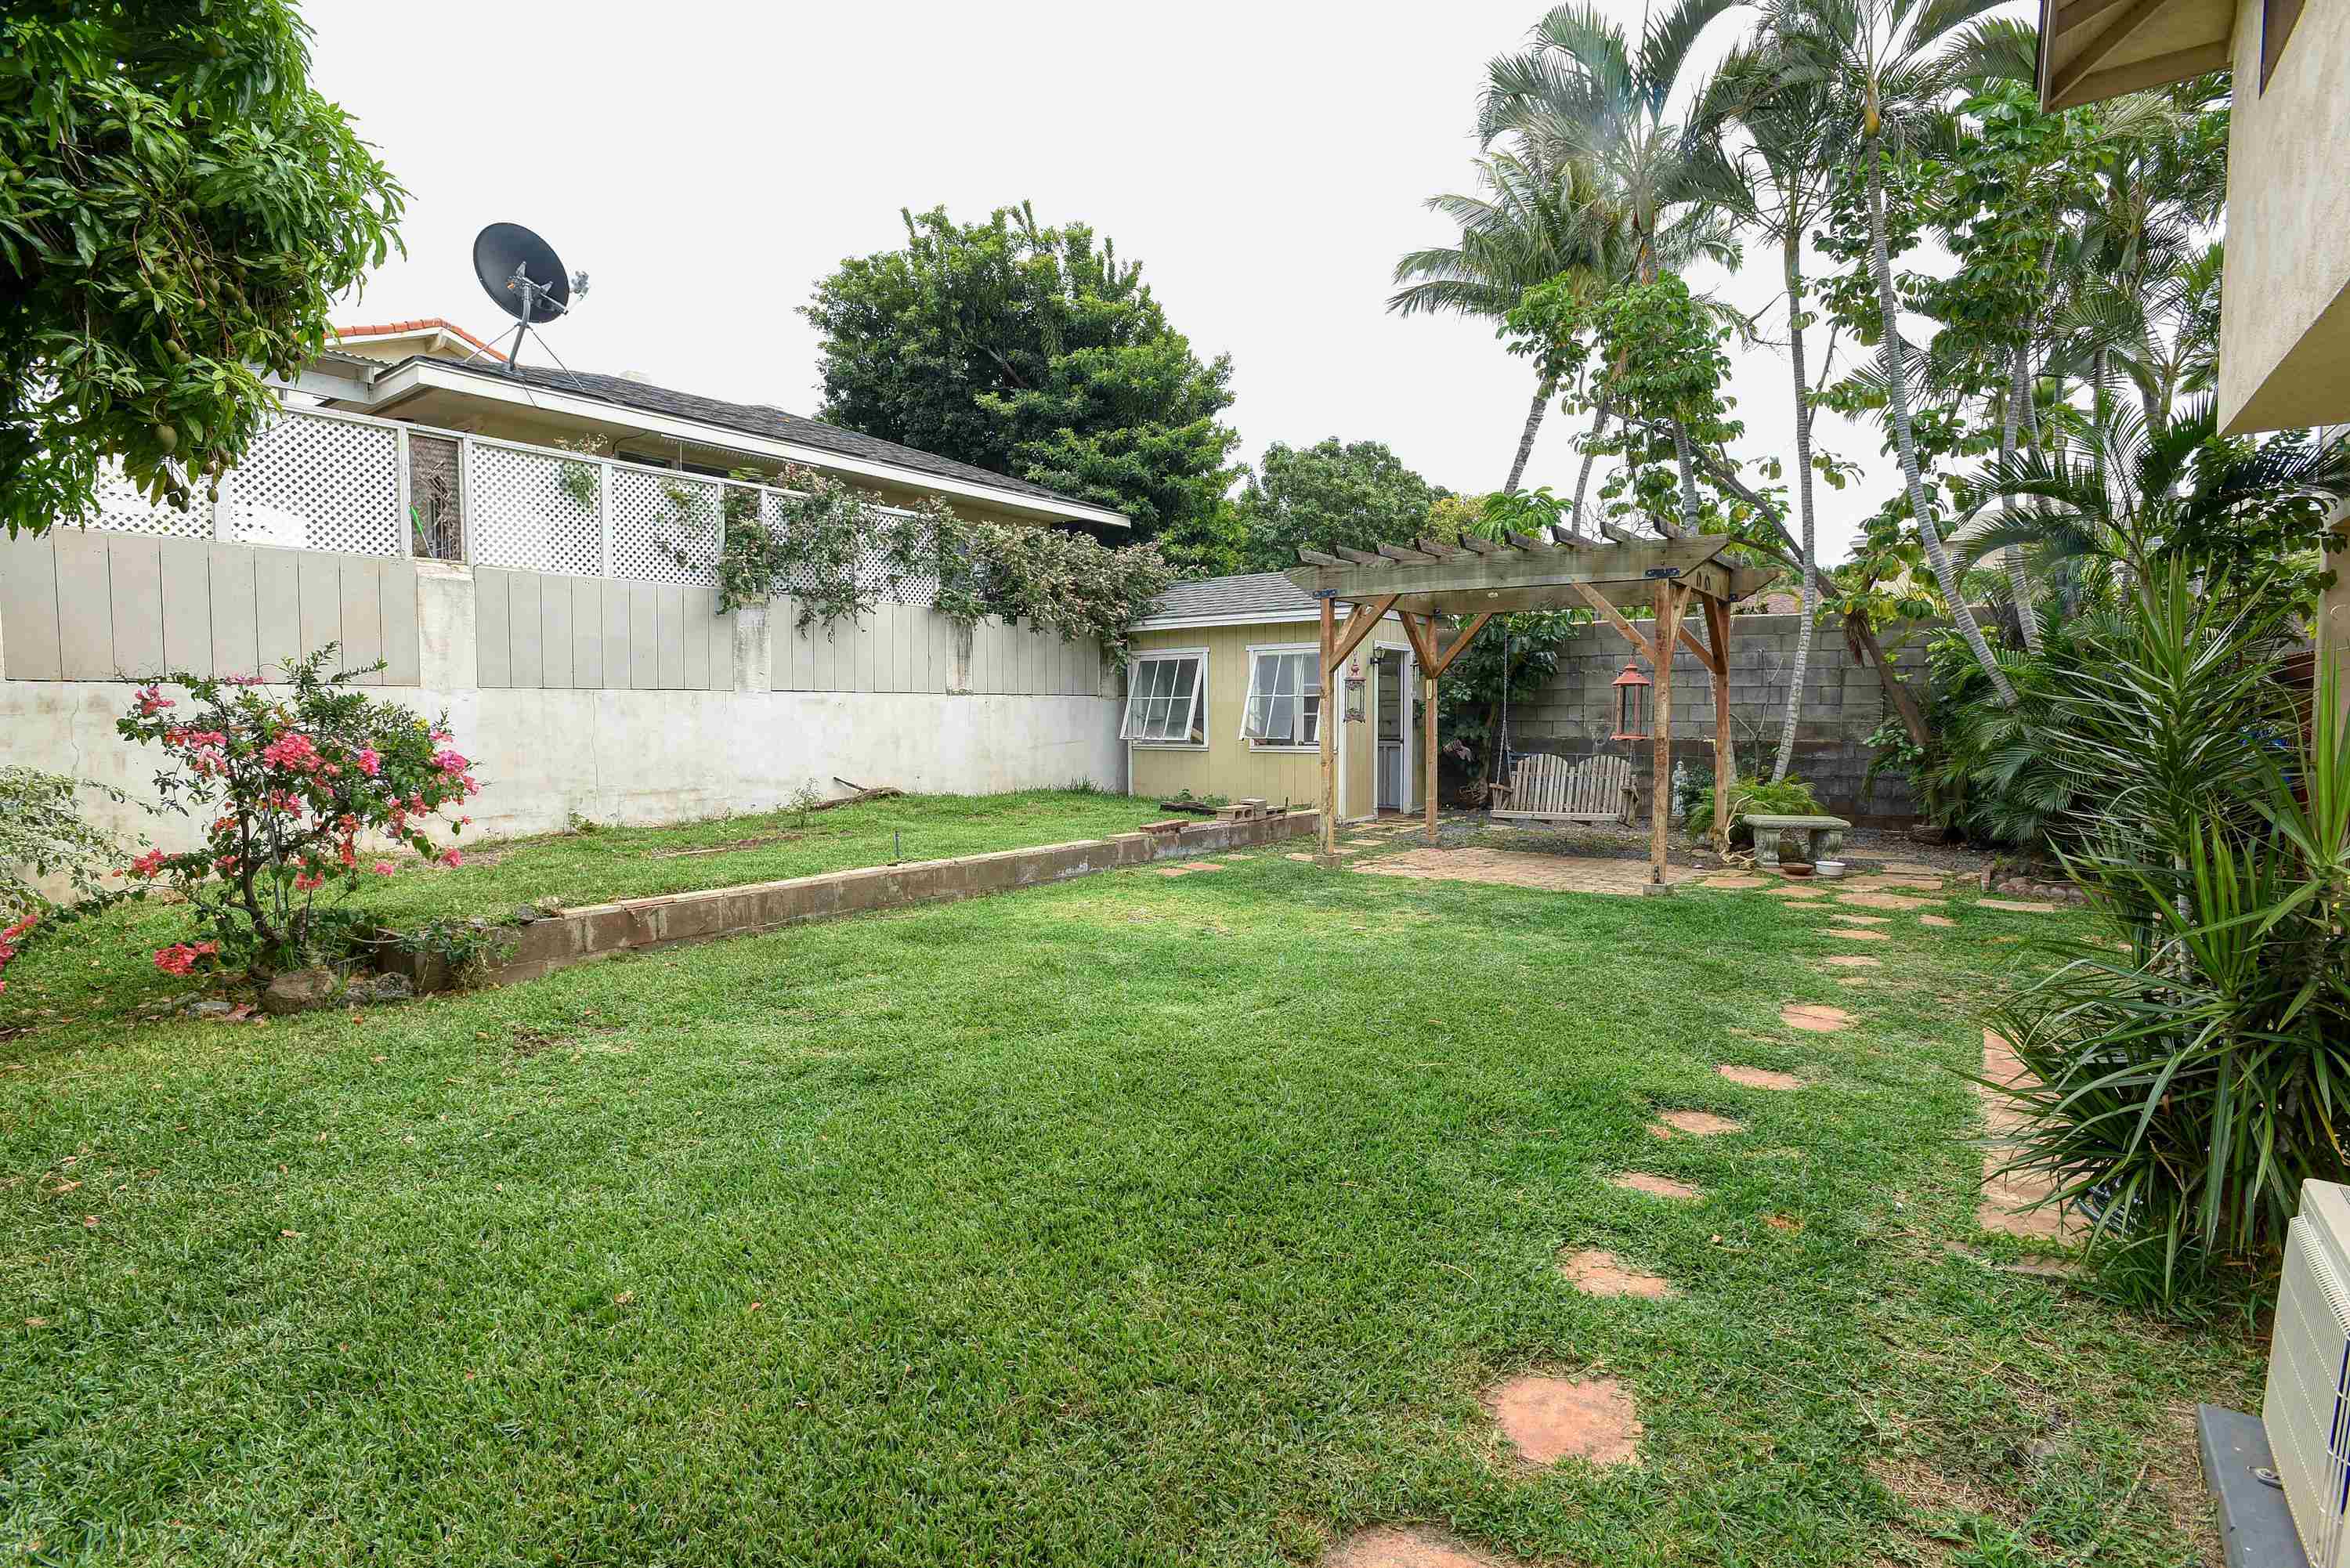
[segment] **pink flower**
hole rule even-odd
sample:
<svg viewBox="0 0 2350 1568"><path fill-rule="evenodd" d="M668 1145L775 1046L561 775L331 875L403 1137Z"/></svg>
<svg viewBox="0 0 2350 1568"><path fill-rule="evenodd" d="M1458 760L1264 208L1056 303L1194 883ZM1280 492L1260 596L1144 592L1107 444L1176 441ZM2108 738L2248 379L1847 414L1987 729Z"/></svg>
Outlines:
<svg viewBox="0 0 2350 1568"><path fill-rule="evenodd" d="M136 694L135 701L141 717L152 717L159 711L175 707L177 702L162 696L158 686L151 685L140 689Z"/></svg>
<svg viewBox="0 0 2350 1568"><path fill-rule="evenodd" d="M462 853L456 848L452 847L446 850L438 857L441 863L452 867L456 867L462 865Z"/></svg>
<svg viewBox="0 0 2350 1568"><path fill-rule="evenodd" d="M247 675L230 676L226 678L227 683L240 687L248 688L255 687L265 683L265 677L258 673Z"/></svg>
<svg viewBox="0 0 2350 1568"><path fill-rule="evenodd" d="M395 867L390 861L379 860L372 865L371 869L374 875L389 877L395 874Z"/></svg>
<svg viewBox="0 0 2350 1568"><path fill-rule="evenodd" d="M199 953L197 949L184 943L175 943L156 951L153 961L157 968L168 973L183 977L192 973Z"/></svg>
<svg viewBox="0 0 2350 1568"><path fill-rule="evenodd" d="M161 873L166 857L164 852L160 849L154 849L136 858L122 875L126 877L134 875L142 878L151 878Z"/></svg>
<svg viewBox="0 0 2350 1568"><path fill-rule="evenodd" d="M39 918L36 912L26 915L16 923L0 931L0 940L14 941L37 923Z"/></svg>
<svg viewBox="0 0 2350 1568"><path fill-rule="evenodd" d="M293 884L296 891L307 891L314 890L323 885L324 877L316 871L306 870L297 874Z"/></svg>
<svg viewBox="0 0 2350 1568"><path fill-rule="evenodd" d="M372 778L379 775L380 767L380 755L373 747L365 747L357 753L356 763L366 775Z"/></svg>
<svg viewBox="0 0 2350 1568"><path fill-rule="evenodd" d="M296 732L287 732L270 743L261 753L262 760L270 766L291 772L317 772L321 760L315 745L307 737Z"/></svg>
<svg viewBox="0 0 2350 1568"><path fill-rule="evenodd" d="M446 775L462 775L469 765L469 760L452 750L443 749L432 758L432 764Z"/></svg>

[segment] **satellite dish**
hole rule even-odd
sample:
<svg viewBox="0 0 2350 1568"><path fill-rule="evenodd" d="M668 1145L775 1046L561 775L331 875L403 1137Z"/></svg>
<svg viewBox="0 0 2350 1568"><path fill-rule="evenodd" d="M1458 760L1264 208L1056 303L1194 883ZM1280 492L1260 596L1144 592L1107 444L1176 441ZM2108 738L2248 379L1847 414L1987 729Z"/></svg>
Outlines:
<svg viewBox="0 0 2350 1568"><path fill-rule="evenodd" d="M533 231L514 223L492 223L480 231L473 244L473 261L477 278L494 304L519 323L505 355L505 369L511 374L525 335L536 326L567 315L574 295L584 296L588 289L586 273L567 274L554 248Z"/></svg>
<svg viewBox="0 0 2350 1568"><path fill-rule="evenodd" d="M494 303L515 318L533 326L552 320L567 312L572 289L557 253L541 238L525 226L509 223L493 223L480 231L473 244L473 260L477 277Z"/></svg>

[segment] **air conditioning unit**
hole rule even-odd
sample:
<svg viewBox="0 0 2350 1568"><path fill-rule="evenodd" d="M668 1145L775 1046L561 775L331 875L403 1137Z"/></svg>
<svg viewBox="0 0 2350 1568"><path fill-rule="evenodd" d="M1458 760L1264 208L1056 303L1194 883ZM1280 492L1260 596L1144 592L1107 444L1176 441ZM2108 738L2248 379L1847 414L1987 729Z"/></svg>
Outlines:
<svg viewBox="0 0 2350 1568"><path fill-rule="evenodd" d="M2262 1411L2263 1424L2293 1523L2312 1568L2350 1568L2350 1187L2314 1180L2303 1183L2301 1211L2291 1223Z"/></svg>

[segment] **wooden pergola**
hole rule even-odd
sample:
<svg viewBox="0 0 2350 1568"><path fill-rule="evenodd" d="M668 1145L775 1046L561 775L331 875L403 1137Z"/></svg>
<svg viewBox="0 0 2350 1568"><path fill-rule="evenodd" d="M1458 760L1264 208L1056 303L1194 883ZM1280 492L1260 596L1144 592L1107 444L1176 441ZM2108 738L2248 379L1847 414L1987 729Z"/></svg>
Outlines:
<svg viewBox="0 0 2350 1568"><path fill-rule="evenodd" d="M1325 709L1342 716L1319 725L1323 852L1336 855L1337 737L1344 712L1339 671L1366 637L1390 611L1399 615L1422 672L1424 790L1429 842L1437 841L1437 682L1496 614L1513 611L1589 607L1616 628L1653 673L1651 887L1663 888L1670 808L1672 660L1681 642L1714 676L1716 778L1735 777L1728 667L1732 605L1769 583L1773 574L1717 560L1733 541L1726 535L1689 535L1666 540L1599 542L1554 527L1539 537L1513 533L1500 542L1469 536L1450 545L1422 538L1410 546L1381 545L1378 552L1300 550L1303 565L1286 576L1318 600ZM1680 628L1694 602L1702 608L1707 634L1702 645ZM1726 843L1730 791L1716 789L1716 842ZM1653 635L1644 634L1622 611L1638 606L1653 611ZM1450 642L1440 647L1440 616L1461 622ZM1351 609L1343 624L1336 615L1340 603Z"/></svg>

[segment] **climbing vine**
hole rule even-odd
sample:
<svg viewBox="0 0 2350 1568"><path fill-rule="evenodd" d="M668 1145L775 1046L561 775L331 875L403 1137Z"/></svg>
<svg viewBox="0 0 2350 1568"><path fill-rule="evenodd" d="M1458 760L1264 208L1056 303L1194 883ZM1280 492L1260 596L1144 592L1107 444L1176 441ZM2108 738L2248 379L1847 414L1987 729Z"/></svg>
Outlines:
<svg viewBox="0 0 2350 1568"><path fill-rule="evenodd" d="M721 613L788 592L796 605L799 629L868 615L885 596L906 601L920 585L931 587L931 608L963 627L991 617L1019 620L1072 640L1093 639L1113 652L1123 647L1128 629L1172 581L1173 570L1152 545L1109 548L1079 533L960 518L934 496L910 509L894 509L828 475L791 468L782 477L781 504L763 516L758 492L728 491L723 549L719 566ZM879 569L864 564L868 552L879 549Z"/></svg>

